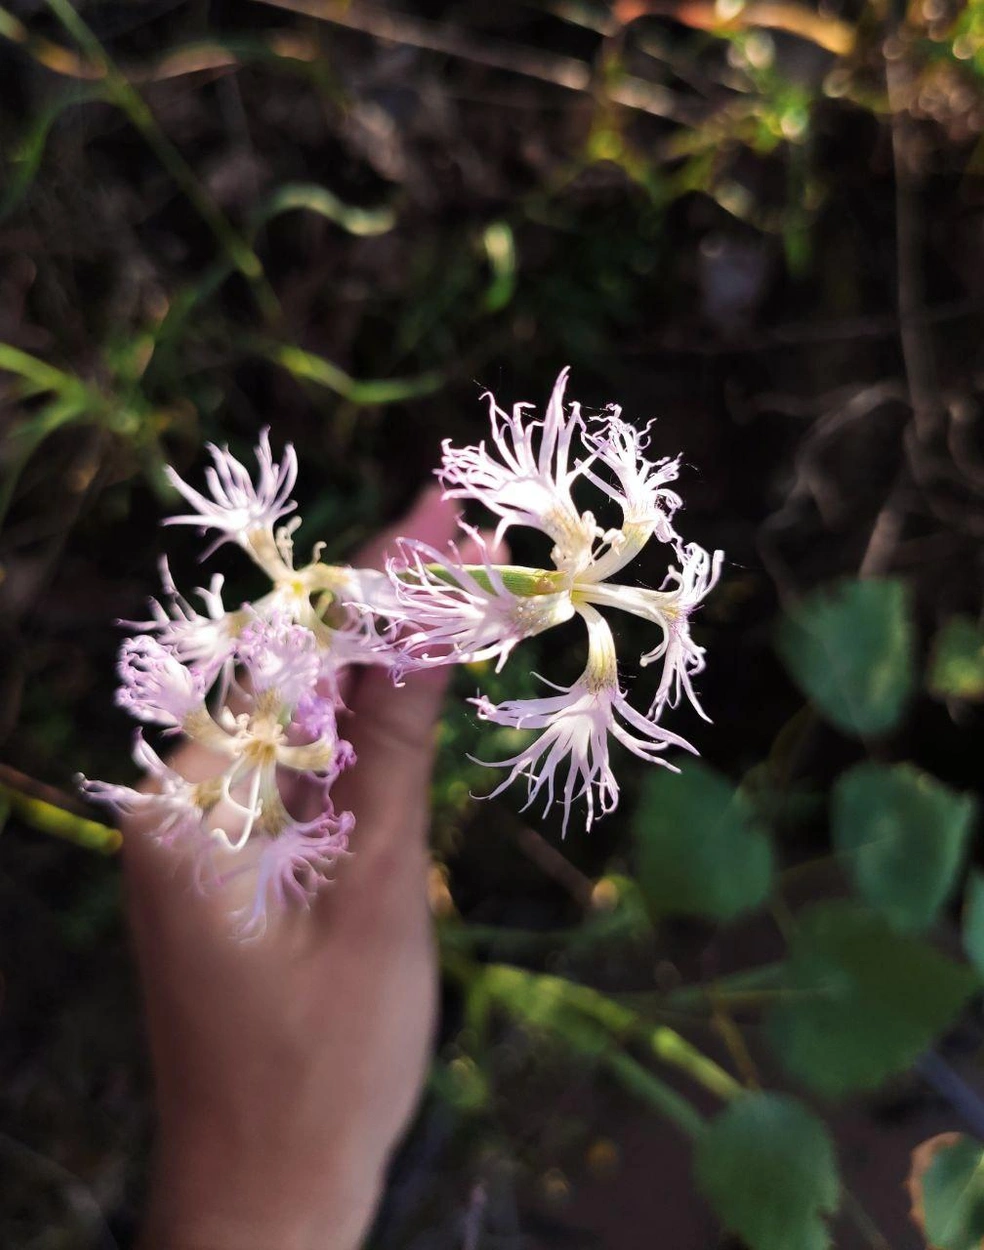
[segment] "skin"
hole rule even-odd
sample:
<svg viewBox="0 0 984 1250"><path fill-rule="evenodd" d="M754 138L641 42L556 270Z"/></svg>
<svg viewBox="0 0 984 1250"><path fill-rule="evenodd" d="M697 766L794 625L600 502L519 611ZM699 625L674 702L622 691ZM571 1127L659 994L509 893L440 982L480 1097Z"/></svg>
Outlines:
<svg viewBox="0 0 984 1250"><path fill-rule="evenodd" d="M244 943L230 936L229 910L244 901L245 882L235 881L203 893L192 887L190 866L158 847L134 821L123 833L131 921L145 999L159 1110L159 1139L142 1250L343 1250L360 1245L373 1217L389 1160L417 1105L428 1065L437 1014L437 956L426 899L428 799L436 726L447 681L445 668L413 675L400 689L379 669L364 669L355 678L339 728L355 747L359 763L337 781L333 794L336 810L352 810L358 818L349 856L338 863L333 884L319 893L311 909L273 916L262 939ZM379 568L397 532L442 547L455 531L455 510L428 489L402 523L353 562ZM210 771L207 751L188 743L171 760L186 777L197 779ZM310 792L289 796L295 810L310 804Z"/></svg>

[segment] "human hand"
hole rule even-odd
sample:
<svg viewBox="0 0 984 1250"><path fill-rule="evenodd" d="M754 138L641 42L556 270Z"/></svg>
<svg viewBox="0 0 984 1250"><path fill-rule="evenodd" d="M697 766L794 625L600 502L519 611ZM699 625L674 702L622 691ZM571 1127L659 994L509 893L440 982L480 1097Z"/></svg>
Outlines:
<svg viewBox="0 0 984 1250"><path fill-rule="evenodd" d="M338 863L336 883L316 897L310 912L278 912L259 941L243 942L234 938L228 914L239 902L236 880L204 894L193 888L191 866L155 844L133 818L124 827L124 854L133 932L144 989L160 1120L152 1197L142 1245L149 1250L342 1250L359 1245L371 1222L390 1155L413 1115L426 1073L436 1017L437 989L436 956L426 898L428 806L434 732L449 672L444 667L410 676L400 689L381 668L358 671L339 730L354 746L359 760L332 788L335 807L357 815L350 856ZM397 532L442 547L455 531L454 510L429 489L400 526L357 557L358 565L378 567ZM172 765L193 781L212 771L208 751L189 743L175 754Z"/></svg>

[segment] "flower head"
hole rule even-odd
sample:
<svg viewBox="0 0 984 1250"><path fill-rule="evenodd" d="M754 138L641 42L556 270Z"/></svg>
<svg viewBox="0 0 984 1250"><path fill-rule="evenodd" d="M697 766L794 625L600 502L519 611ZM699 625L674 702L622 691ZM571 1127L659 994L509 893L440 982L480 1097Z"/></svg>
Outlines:
<svg viewBox="0 0 984 1250"><path fill-rule="evenodd" d="M153 636L141 635L125 641L121 647L117 669L121 682L116 694L116 702L139 720L164 726L179 727L202 708L209 681L202 673L191 670L181 663L173 651L163 646Z"/></svg>
<svg viewBox="0 0 984 1250"><path fill-rule="evenodd" d="M162 840L192 843L200 863L223 864L220 879L245 881L252 901L238 915L244 932L260 933L271 908L308 903L346 850L354 816L335 813L330 790L340 772L356 763L351 745L337 736L345 669L354 664L387 664L397 679L407 667L490 660L501 670L521 641L579 616L587 630L587 661L580 679L541 698L502 701L473 700L483 721L537 735L527 746L496 765L509 770L496 795L518 777L526 781L527 804L560 801L565 832L575 803L584 800L587 825L615 808L620 792L610 758L612 740L643 760L665 765L668 748L694 749L658 721L684 694L702 714L692 680L704 667L704 650L691 639L688 618L719 578L723 556L683 542L676 531L678 458L649 459L649 431L628 424L615 404L585 420L578 404L566 402L567 370L561 371L542 417L520 402L507 413L489 396L491 440L460 449L444 443L440 476L447 498L476 500L498 516L496 542L513 526L529 526L550 538L552 568L499 564L480 532L462 523L469 545L441 550L413 538L402 539L385 572L323 564L318 543L308 564L295 567L291 494L298 464L291 446L276 463L266 429L259 438L257 478L227 451L212 447L205 492L196 491L169 469L170 479L193 510L170 520L217 533L212 549L233 540L252 557L273 583L265 595L231 613L223 605L221 576L199 593L201 610L179 595L164 562L164 596L120 653L118 702L142 721L182 732L208 750L215 769L207 780L194 785L172 769L139 736L134 755L155 782L153 795L100 782L82 782L87 792L127 813L151 813ZM660 629L659 641L640 662L660 666L657 691L647 716L631 705L620 679L614 637L600 610L613 608L640 616ZM658 591L612 581L651 540L667 548L668 570ZM619 506L621 524L605 531L579 499L593 489L606 507ZM294 813L299 784L321 801L322 815L304 823Z"/></svg>
<svg viewBox="0 0 984 1250"><path fill-rule="evenodd" d="M640 758L672 768L661 755L670 747L693 751L693 746L632 708L618 682L614 643L609 627L600 614L589 608L583 612L589 629L589 659L580 680L553 696L505 702L496 706L483 697L473 700L482 719L516 729L539 730L539 736L529 746L508 759L491 762L490 766L510 768L509 776L491 793L498 794L521 776L527 781L527 808L544 792L546 809L558 798L563 807L563 833L567 830L574 800L584 798L587 806L586 828L590 828L597 808L603 816L616 807L620 790L610 763L609 735Z"/></svg>
<svg viewBox="0 0 984 1250"><path fill-rule="evenodd" d="M322 663L316 638L311 630L294 623L286 613L277 612L269 619L255 618L244 628L237 641L235 653L248 672L253 690L258 694L274 693L280 705L292 709L306 695L312 692L321 673Z"/></svg>
<svg viewBox="0 0 984 1250"><path fill-rule="evenodd" d="M267 428L261 432L256 452L259 469L258 480L254 483L248 470L225 448L208 445L213 464L205 473L209 496L192 488L168 465L166 472L169 480L194 509L192 513L171 517L164 523L195 525L202 530L215 529L220 534L208 553L231 539L247 547L258 530L262 536L271 538L277 522L296 508L296 503L289 498L297 477L297 457L292 445L285 446L282 464L274 462Z"/></svg>
<svg viewBox="0 0 984 1250"><path fill-rule="evenodd" d="M251 903L236 914L242 936L260 936L266 928L269 910L284 910L291 904L307 907L318 890L327 881L336 862L347 853L349 838L354 822L352 814L347 812L337 815L330 809L308 823L295 822L271 837L265 838L256 865L248 870L255 873L255 887ZM246 869L233 869L224 879L232 880Z"/></svg>
<svg viewBox="0 0 984 1250"><path fill-rule="evenodd" d="M391 616L408 627L399 644L402 653L411 663L425 665L494 660L499 671L518 642L571 618L575 611L567 589L522 594L510 589L505 582L509 572L493 564L484 537L471 526L462 525L480 557L480 563L465 565L459 548L452 543L445 554L416 540L402 540L398 557L387 562L397 605Z"/></svg>
<svg viewBox="0 0 984 1250"><path fill-rule="evenodd" d="M443 445L443 465L438 475L449 498L475 498L501 518L496 533L497 543L512 524L531 526L548 534L555 543L552 557L557 568L574 569L590 558L591 546L600 532L591 513L579 513L571 494L573 484L584 471L583 463L570 461L583 425L579 405L573 403L567 413L563 405L569 370L564 369L558 377L542 420L526 416L527 403L516 404L510 414L502 410L488 393L494 456L484 444L455 450L447 440Z"/></svg>

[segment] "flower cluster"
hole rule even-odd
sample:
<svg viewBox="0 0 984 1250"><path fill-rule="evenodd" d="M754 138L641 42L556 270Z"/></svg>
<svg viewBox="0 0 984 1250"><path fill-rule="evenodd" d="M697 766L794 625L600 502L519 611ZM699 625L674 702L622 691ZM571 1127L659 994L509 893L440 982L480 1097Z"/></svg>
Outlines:
<svg viewBox="0 0 984 1250"><path fill-rule="evenodd" d="M470 534L484 556L481 565L465 566L454 546L444 554L407 539L388 569L401 612L390 614L404 626L403 653L419 664L496 659L500 668L518 642L578 615L587 627L587 660L579 680L549 696L494 704L482 696L473 700L481 719L514 729L538 731L538 736L518 754L495 764L511 770L494 795L521 777L527 784L527 806L543 794L547 805L561 801L565 832L576 800L585 799L589 828L597 810L606 815L616 807L619 791L610 761L610 737L641 758L669 766L661 754L671 747L695 751L687 741L660 725L661 713L685 695L703 717L691 680L705 667L704 651L691 640L688 617L719 579L723 554L681 542L673 523L682 499L668 486L679 476L678 459L648 459L648 433L627 424L614 404L594 418L584 418L577 403L564 405L568 370L559 375L543 418L530 416L524 403L505 413L488 394L493 443L458 449L445 442L439 477L449 497L477 500L499 518L496 541L515 525L537 528L552 540L552 570L494 566L478 535ZM638 615L658 627L658 641L640 663L663 665L655 696L645 716L630 705L619 679L614 637L599 608L612 608ZM652 539L668 547L674 560L659 591L612 582ZM587 482L621 509L621 525L603 530L592 512L579 510L572 491Z"/></svg>
<svg viewBox="0 0 984 1250"><path fill-rule="evenodd" d="M542 419L518 404L507 414L489 397L492 442L460 449L445 443L439 477L448 498L477 501L498 518L496 541L517 524L542 531L552 544L550 569L499 564L479 531L460 523L479 559L466 564L455 543L440 551L412 538L401 539L384 573L330 565L318 559L295 569L292 543L296 456L289 445L277 464L266 431L260 436L257 480L228 451L212 447L206 495L170 471L170 479L192 510L169 521L215 532L208 554L232 540L271 578L269 594L231 610L223 604L221 576L199 592L201 611L176 591L166 561L162 566L164 594L120 651L118 703L139 720L208 747L214 775L193 783L161 758L138 730L133 757L149 776L147 790L83 781L89 793L142 820L159 840L192 850L203 879L253 873L252 899L240 917L245 931L262 930L269 905L310 898L346 850L354 818L332 806L331 783L356 761L350 745L337 736L342 672L351 664L387 664L397 681L409 668L491 660L501 669L519 642L578 616L587 628L587 659L580 679L541 698L492 703L482 695L473 700L479 719L537 735L522 751L495 764L509 770L494 795L522 777L528 803L560 801L565 832L575 803L584 800L587 824L616 808L619 790L609 757L612 738L641 758L665 765L667 748L694 749L660 723L663 710L686 696L703 716L691 682L704 667L704 652L690 637L689 616L719 578L722 556L682 542L673 525L681 501L670 485L678 477L678 460L647 458L648 434L624 422L616 405L591 418L565 399L567 370L560 374ZM655 645L640 661L661 666L654 698L645 714L631 705L620 682L613 633L599 608L631 612L656 626ZM666 546L671 560L658 591L613 581L651 540ZM576 504L573 493L589 487L620 508L621 524L606 530ZM297 796L315 789L321 814L308 821L296 816Z"/></svg>

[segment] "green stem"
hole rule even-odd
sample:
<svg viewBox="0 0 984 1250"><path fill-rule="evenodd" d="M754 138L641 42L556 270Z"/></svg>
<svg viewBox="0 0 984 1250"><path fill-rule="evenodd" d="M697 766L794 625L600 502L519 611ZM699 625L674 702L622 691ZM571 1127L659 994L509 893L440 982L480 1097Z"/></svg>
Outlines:
<svg viewBox="0 0 984 1250"><path fill-rule="evenodd" d="M265 339L255 339L252 344L257 352L287 371L298 380L313 383L326 389L357 405L382 405L404 402L409 399L432 394L443 386L445 379L441 373L433 371L408 378L356 379L329 360L294 345L272 342Z"/></svg>
<svg viewBox="0 0 984 1250"><path fill-rule="evenodd" d="M704 1128L704 1118L689 1102L663 1083L640 1064L621 1051L614 1051L605 1056L605 1065L626 1089L648 1103L673 1123L686 1135L692 1139L697 1138Z"/></svg>
<svg viewBox="0 0 984 1250"><path fill-rule="evenodd" d="M613 1052L611 1042L634 1035L646 1041L655 1058L681 1071L718 1098L729 1102L743 1092L742 1086L730 1074L669 1026L651 1027L634 1012L593 989L554 976L531 973L506 964L476 964L445 948L442 954L442 965L449 974L470 987L480 981L484 990L505 1009L534 1027L548 1028L580 1053L591 1053L622 1075L631 1070L625 1065L633 1065L635 1086L650 1086L649 1102L654 1100L653 1090L665 1091L669 1101L678 1100L690 1113L691 1128L697 1116L689 1103L619 1049Z"/></svg>
<svg viewBox="0 0 984 1250"><path fill-rule="evenodd" d="M561 593L567 588L565 575L559 571L512 565L493 565L492 567L501 578L506 589L514 594L525 597ZM485 590L493 589L487 568L483 565L463 565L464 570ZM429 564L426 569L438 579L454 585L454 575L441 565Z"/></svg>
<svg viewBox="0 0 984 1250"><path fill-rule="evenodd" d="M77 815L35 796L25 794L0 781L0 800L24 822L40 832L71 842L80 847L105 855L115 854L121 846L122 836L116 829Z"/></svg>

